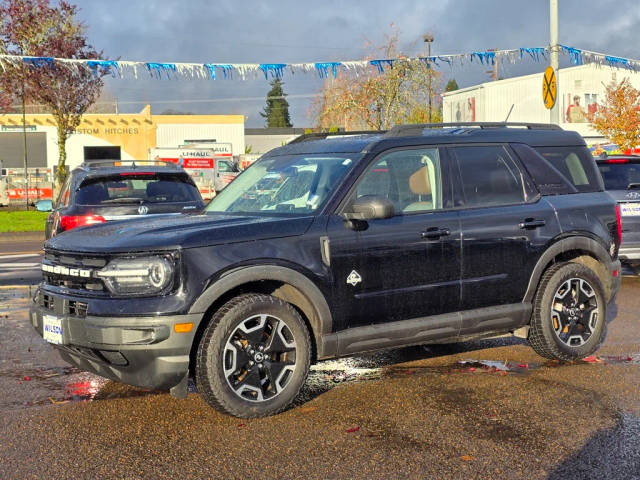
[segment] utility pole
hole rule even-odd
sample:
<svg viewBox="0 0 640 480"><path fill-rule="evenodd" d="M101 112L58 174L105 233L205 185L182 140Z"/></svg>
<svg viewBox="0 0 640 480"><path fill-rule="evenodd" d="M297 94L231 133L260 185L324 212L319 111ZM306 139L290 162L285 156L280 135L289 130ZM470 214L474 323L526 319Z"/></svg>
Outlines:
<svg viewBox="0 0 640 480"><path fill-rule="evenodd" d="M427 79L428 85L428 119L429 123L432 123L432 74L430 58L431 56L431 44L434 40L433 35L429 34L423 34L423 42L427 43L428 49L428 57L429 59L427 64L428 68L428 75Z"/></svg>
<svg viewBox="0 0 640 480"><path fill-rule="evenodd" d="M27 141L26 126L25 85L25 80L23 75L22 82L22 89L21 93L22 107L23 137L24 166L25 186L26 210L29 211L29 178L28 174L27 151Z"/></svg>
<svg viewBox="0 0 640 480"><path fill-rule="evenodd" d="M550 66L554 69L556 80L556 91L558 92L554 106L550 110L550 123L555 124L560 124L560 112L559 101L560 94L558 64L559 47L558 42L558 0L550 0Z"/></svg>

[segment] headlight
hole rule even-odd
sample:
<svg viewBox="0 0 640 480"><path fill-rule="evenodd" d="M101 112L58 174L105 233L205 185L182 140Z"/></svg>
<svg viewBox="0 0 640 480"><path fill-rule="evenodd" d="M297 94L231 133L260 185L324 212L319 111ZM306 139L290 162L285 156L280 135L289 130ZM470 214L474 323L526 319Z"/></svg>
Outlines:
<svg viewBox="0 0 640 480"><path fill-rule="evenodd" d="M109 290L115 295L132 294L154 294L162 292L170 288L173 284L174 272L174 264L172 258L168 256L152 256L148 257L115 259L108 263L104 268L97 272L97 276L102 279Z"/></svg>

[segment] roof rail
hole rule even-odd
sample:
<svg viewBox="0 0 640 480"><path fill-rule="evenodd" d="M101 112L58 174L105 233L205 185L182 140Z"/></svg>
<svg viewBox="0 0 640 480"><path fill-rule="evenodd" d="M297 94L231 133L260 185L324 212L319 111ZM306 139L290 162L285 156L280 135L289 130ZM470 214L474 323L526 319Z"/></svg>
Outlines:
<svg viewBox="0 0 640 480"><path fill-rule="evenodd" d="M514 122L453 122L451 123L433 123L419 124L399 125L395 126L384 135L388 137L405 136L420 136L425 129L445 128L466 127L474 127L482 129L499 128L507 128L511 127L524 128L531 130L562 130L562 128L555 124Z"/></svg>
<svg viewBox="0 0 640 480"><path fill-rule="evenodd" d="M299 136L287 143L292 144L299 143L307 141L325 139L328 137L343 137L350 136L380 134L387 132L384 130L377 131L373 130L368 131L349 131L327 132L316 132L304 134Z"/></svg>
<svg viewBox="0 0 640 480"><path fill-rule="evenodd" d="M147 166L151 165L172 167L176 169L182 168L179 164L166 160L125 160L113 159L111 160L105 159L103 160L88 160L81 164L79 168L87 170L95 168L103 168L123 166L130 166L134 168L141 166Z"/></svg>

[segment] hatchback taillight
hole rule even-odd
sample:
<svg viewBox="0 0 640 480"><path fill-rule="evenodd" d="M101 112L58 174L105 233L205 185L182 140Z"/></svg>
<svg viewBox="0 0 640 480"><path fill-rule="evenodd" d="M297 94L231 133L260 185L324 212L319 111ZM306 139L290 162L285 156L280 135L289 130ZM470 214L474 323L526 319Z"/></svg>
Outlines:
<svg viewBox="0 0 640 480"><path fill-rule="evenodd" d="M621 216L620 207L617 203L615 207L616 211L617 232L618 240L618 245L621 245L622 241L622 231Z"/></svg>
<svg viewBox="0 0 640 480"><path fill-rule="evenodd" d="M103 223L106 221L104 217L97 215L69 216L63 215L60 218L60 230L65 231L73 229L79 227Z"/></svg>

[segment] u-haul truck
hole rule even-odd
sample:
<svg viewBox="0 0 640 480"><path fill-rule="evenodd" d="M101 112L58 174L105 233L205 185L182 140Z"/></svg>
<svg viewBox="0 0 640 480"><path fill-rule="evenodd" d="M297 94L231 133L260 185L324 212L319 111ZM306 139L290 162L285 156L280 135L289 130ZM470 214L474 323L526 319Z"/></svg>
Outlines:
<svg viewBox="0 0 640 480"><path fill-rule="evenodd" d="M201 194L205 200L211 199L237 176L232 155L231 144L215 144L202 149L192 145L187 147L173 148L152 148L149 152L149 160L161 160L179 164L192 176Z"/></svg>

